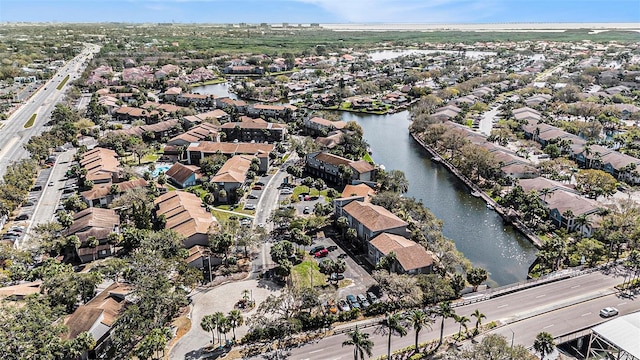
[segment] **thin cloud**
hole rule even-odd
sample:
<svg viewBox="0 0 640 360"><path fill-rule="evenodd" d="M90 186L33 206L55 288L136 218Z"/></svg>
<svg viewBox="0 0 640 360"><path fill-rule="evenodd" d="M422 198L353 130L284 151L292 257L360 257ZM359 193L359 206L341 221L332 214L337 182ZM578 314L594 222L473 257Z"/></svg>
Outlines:
<svg viewBox="0 0 640 360"><path fill-rule="evenodd" d="M332 14L343 21L367 23L372 22L429 23L471 22L481 20L500 7L497 0L407 0L401 1L389 0L293 0L303 3L315 5Z"/></svg>

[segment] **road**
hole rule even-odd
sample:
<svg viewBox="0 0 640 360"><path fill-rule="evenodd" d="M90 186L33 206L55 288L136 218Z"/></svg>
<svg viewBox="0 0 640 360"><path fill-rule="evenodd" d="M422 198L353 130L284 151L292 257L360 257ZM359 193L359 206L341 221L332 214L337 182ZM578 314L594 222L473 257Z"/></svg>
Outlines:
<svg viewBox="0 0 640 360"><path fill-rule="evenodd" d="M71 82L82 73L85 67L86 60L90 59L101 47L91 44L86 44L86 48L77 56L66 64L30 98L5 121L3 126L0 130L0 163L0 176L4 175L7 165L19 159L27 158L29 154L23 147L32 136L40 134L44 129L56 104L63 100L65 92ZM33 114L37 115L33 126L25 130L24 126ZM68 74L70 78L61 89L56 89Z"/></svg>
<svg viewBox="0 0 640 360"><path fill-rule="evenodd" d="M623 281L623 277L615 274L608 275L600 272L596 272L533 288L489 300L455 308L456 314L466 316L472 320L471 327L475 319L469 315L476 309L488 316L483 323L494 321L508 325L498 328L494 332L511 338L513 330L515 344L521 344L528 347L532 345L533 339L538 332L546 331L556 336L604 321L598 314L600 308L607 306L617 306L623 314L640 310L640 301L628 299L622 300L616 297L613 287ZM346 338L346 334L339 334L290 350L290 359L348 359L352 357L352 349L342 348L341 344ZM374 332L375 328L366 328L366 332L371 334L371 339L374 343L373 353L374 357L386 354L386 337ZM398 349L413 345L413 331L409 330L408 336L402 338L394 337L392 341L392 349ZM423 330L420 335L420 341L425 342L439 337L440 318L437 318L432 331ZM445 322L445 336L457 333L459 326L450 319Z"/></svg>

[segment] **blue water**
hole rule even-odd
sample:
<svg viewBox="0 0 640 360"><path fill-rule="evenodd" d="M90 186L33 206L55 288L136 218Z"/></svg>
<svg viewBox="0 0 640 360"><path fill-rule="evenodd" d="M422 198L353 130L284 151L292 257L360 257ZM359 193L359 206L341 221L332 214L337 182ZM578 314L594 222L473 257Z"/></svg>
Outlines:
<svg viewBox="0 0 640 360"><path fill-rule="evenodd" d="M152 175L154 178L158 176L161 172L164 173L171 167L169 166L163 166L156 168L152 173Z"/></svg>

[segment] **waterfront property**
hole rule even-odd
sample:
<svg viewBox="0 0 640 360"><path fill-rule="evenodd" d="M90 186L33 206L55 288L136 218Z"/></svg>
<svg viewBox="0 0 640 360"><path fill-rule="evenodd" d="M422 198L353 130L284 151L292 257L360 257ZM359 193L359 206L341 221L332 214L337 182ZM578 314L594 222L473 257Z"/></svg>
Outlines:
<svg viewBox="0 0 640 360"><path fill-rule="evenodd" d="M306 159L306 165L305 170L313 175L334 183L341 183L345 181L349 182L353 180L367 181L375 181L376 169L374 166L363 160L355 161L331 154L327 152L322 151L307 154Z"/></svg>
<svg viewBox="0 0 640 360"><path fill-rule="evenodd" d="M391 264L391 271L403 274L417 274L432 273L435 262L435 256L432 252L428 251L422 246L411 240L399 235L384 232L372 239L368 244L368 259L373 265L377 265L384 256L388 256L391 253L395 253L396 261Z"/></svg>

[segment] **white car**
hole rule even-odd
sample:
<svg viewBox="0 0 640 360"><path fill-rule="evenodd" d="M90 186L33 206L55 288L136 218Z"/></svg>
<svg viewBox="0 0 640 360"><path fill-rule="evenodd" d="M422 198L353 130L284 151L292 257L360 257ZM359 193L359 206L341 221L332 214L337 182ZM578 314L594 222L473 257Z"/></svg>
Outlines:
<svg viewBox="0 0 640 360"><path fill-rule="evenodd" d="M284 189L282 189L280 193L284 195L288 195L293 194L293 190L286 188Z"/></svg>
<svg viewBox="0 0 640 360"><path fill-rule="evenodd" d="M600 310L600 316L607 318L607 317L611 317L617 315L618 315L619 311L614 307L607 307Z"/></svg>

